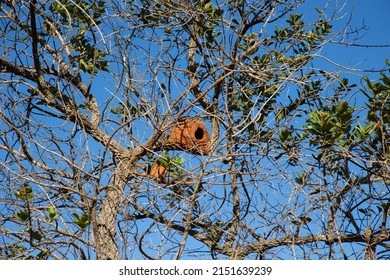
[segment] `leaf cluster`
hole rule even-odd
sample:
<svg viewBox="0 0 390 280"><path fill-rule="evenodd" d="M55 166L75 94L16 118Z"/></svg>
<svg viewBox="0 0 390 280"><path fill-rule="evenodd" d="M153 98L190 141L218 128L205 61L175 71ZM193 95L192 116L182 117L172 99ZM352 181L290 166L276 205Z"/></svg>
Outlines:
<svg viewBox="0 0 390 280"><path fill-rule="evenodd" d="M348 135L351 130L354 121L353 114L355 108L349 105L349 103L345 101L340 101L331 107L325 106L320 110L309 113L309 118L305 119L308 124L302 127L311 137L310 143L314 145L320 145L324 147L328 147L336 143L341 144L341 142L339 141L348 139Z"/></svg>

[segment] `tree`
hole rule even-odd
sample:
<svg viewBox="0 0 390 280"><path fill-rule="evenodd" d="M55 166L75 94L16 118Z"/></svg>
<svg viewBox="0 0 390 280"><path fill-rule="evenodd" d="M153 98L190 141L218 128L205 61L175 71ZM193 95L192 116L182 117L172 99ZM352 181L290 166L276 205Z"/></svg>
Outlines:
<svg viewBox="0 0 390 280"><path fill-rule="evenodd" d="M390 204L389 169L390 154L389 115L390 76L384 71L379 82L364 76L361 88L352 83L353 71L344 75L321 66L320 55L324 47L339 40L346 30L332 30L339 16L332 4L312 9L316 19L306 19L299 9L306 2L301 0L267 1L197 1L147 0L129 1L93 0L23 1L5 0L0 7L1 44L2 54L0 61L2 91L0 117L1 257L7 259L121 259L136 258L159 259L203 258L227 259L268 259L291 258L337 259L390 258L389 208ZM201 131L201 140L206 132L211 140L203 152L170 143L173 129L187 119L205 123L208 131Z"/></svg>

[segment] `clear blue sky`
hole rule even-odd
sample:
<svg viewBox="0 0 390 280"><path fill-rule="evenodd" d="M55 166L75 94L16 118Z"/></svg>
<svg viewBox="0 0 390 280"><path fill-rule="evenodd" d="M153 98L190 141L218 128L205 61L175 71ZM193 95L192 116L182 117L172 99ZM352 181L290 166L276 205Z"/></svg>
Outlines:
<svg viewBox="0 0 390 280"><path fill-rule="evenodd" d="M384 60L386 58L390 58L390 19L389 15L390 7L390 0L348 0L348 4L345 8L345 12L350 12L352 8L351 22L349 26L351 30L359 29L363 27L366 29L359 32L360 39L355 42L356 44L367 45L388 45L385 47L377 47L373 48L361 47L338 47L336 52L329 53L329 52L324 53L324 55L328 55L333 58L342 65L367 70L377 68L386 67ZM350 15L346 15L341 21L343 25L348 20ZM326 1L317 1L320 2L328 2ZM341 3L344 1L338 1Z"/></svg>

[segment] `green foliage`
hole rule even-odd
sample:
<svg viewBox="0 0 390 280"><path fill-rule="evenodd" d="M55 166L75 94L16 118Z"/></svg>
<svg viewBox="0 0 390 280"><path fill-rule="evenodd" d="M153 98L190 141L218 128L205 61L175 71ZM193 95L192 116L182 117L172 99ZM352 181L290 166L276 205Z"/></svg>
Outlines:
<svg viewBox="0 0 390 280"><path fill-rule="evenodd" d="M122 123L127 122L133 119L138 119L143 111L141 106L137 104L138 105L133 105L129 103L125 105L127 106L126 107L121 103L116 106L111 107L110 109L111 113L121 116L122 120Z"/></svg>
<svg viewBox="0 0 390 280"><path fill-rule="evenodd" d="M309 30L306 29L306 25L302 19L302 14L290 14L289 19L285 21L289 24L286 28L281 29L277 26L275 27L274 36L280 43L288 43L292 46L294 55L288 58L284 57L280 57L279 59L281 62L292 63L297 63L299 56L294 56L301 54L305 54L318 48L325 38L326 35L330 34L332 27L329 22L325 20L320 16L313 25L314 27Z"/></svg>
<svg viewBox="0 0 390 280"><path fill-rule="evenodd" d="M47 34L54 36L58 35L54 31L52 26L61 34L70 32L68 29L62 29L61 26L73 26L75 34L72 37L70 41L71 46L75 53L72 56L75 62L77 62L79 69L83 72L96 75L98 70L108 71L108 61L104 59L106 55L106 53L98 49L94 37L90 38L87 34L90 32L101 23L101 18L105 11L105 1L93 1L85 0L76 2L68 0L60 0L62 1L52 3L49 8L52 12L58 16L58 22L44 22L43 27ZM93 46L91 42L95 43Z"/></svg>
<svg viewBox="0 0 390 280"><path fill-rule="evenodd" d="M368 99L367 105L368 110L365 124L360 123L355 127L354 134L357 140L365 140L366 142L367 150L376 150L375 156L379 160L371 165L377 172L381 172L382 169L387 171L390 157L390 79L389 75L382 71L379 81L372 81L366 77L363 78L367 85L367 90L362 91ZM386 63L390 66L390 65L386 59Z"/></svg>
<svg viewBox="0 0 390 280"><path fill-rule="evenodd" d="M31 231L31 235L33 239L39 242L40 241L41 241L44 236L43 234L38 231Z"/></svg>
<svg viewBox="0 0 390 280"><path fill-rule="evenodd" d="M306 225L312 221L313 220L309 217L300 217L299 220L293 220L292 223L297 226L300 227L298 226Z"/></svg>
<svg viewBox="0 0 390 280"><path fill-rule="evenodd" d="M47 210L48 210L48 219L49 223L50 223L59 218L60 216L61 215L57 213L55 207L51 205L50 205Z"/></svg>
<svg viewBox="0 0 390 280"><path fill-rule="evenodd" d="M32 187L27 183L23 183L18 190L19 191L13 191L14 194L19 198L24 201L30 201L34 197L34 193Z"/></svg>
<svg viewBox="0 0 390 280"><path fill-rule="evenodd" d="M28 220L30 216L28 211L19 210L18 209L17 214L18 219L24 223Z"/></svg>
<svg viewBox="0 0 390 280"><path fill-rule="evenodd" d="M27 250L26 246L21 244L12 244L7 246L6 245L5 249L0 248L0 255L5 257L5 259L14 259L18 256L23 255Z"/></svg>
<svg viewBox="0 0 390 280"><path fill-rule="evenodd" d="M373 128L374 127L370 124L368 124L364 126L360 123L362 122L358 122L354 129L353 133L355 141L359 141L364 140L370 137L371 136L371 132Z"/></svg>
<svg viewBox="0 0 390 280"><path fill-rule="evenodd" d="M96 1L84 0L75 2L71 0L60 0L52 3L49 8L53 13L60 16L59 21L61 24L66 26L70 24L77 26L84 29L91 25L95 25L100 24L101 17L105 11L105 1Z"/></svg>
<svg viewBox="0 0 390 280"><path fill-rule="evenodd" d="M279 139L274 139L278 144L278 148L282 150L279 154L275 156L275 160L276 160L280 159L283 155L287 155L288 157L288 163L291 165L296 165L299 159L297 151L298 151L301 141L300 136L296 133L292 133L296 130L292 127L288 127L290 128L285 128L280 131L279 135Z"/></svg>
<svg viewBox="0 0 390 280"><path fill-rule="evenodd" d="M352 123L354 122L353 113L355 109L349 105L347 101L339 101L330 108L324 105L323 108L324 109L309 113L309 118L305 119L308 125L301 127L312 136L310 143L314 145L321 145L325 147L336 143L343 144L339 141L348 138L348 134L351 130Z"/></svg>
<svg viewBox="0 0 390 280"><path fill-rule="evenodd" d="M183 174L183 170L180 166L186 161L183 157L171 157L168 152L164 150L161 156L156 159L156 163L157 163L165 168L169 171L170 176L176 180L180 181L181 177ZM181 203L182 197L189 197L193 195L195 187L194 185L190 184L175 183L169 186L171 192L163 196L163 199L167 202L173 207L178 207L174 204ZM196 211L197 207L193 210Z"/></svg>
<svg viewBox="0 0 390 280"><path fill-rule="evenodd" d="M26 258L21 258L21 256L26 256L24 255L28 254L28 250L25 245L17 244L19 245L12 244L7 246L6 245L6 249L1 249L0 247L0 258L8 260L9 259L20 259L24 260ZM47 260L49 256L48 252L44 250L41 250L36 256L32 255L28 255L27 259L30 260Z"/></svg>
<svg viewBox="0 0 390 280"><path fill-rule="evenodd" d="M364 77L368 87L369 92L365 91L364 93L368 98L368 105L369 111L367 117L369 121L374 122L381 121L387 124L390 124L390 77L383 72L382 71L381 77L379 82L373 82L368 79L368 77Z"/></svg>
<svg viewBox="0 0 390 280"><path fill-rule="evenodd" d="M171 157L168 152L169 151L164 150L162 153L161 157L158 157L155 162L169 170L170 174L173 176L181 176L183 172L183 171L180 167L185 161L186 160L182 157Z"/></svg>
<svg viewBox="0 0 390 280"><path fill-rule="evenodd" d="M74 221L80 228L82 230L83 230L91 224L91 221L89 213L85 212L80 216L76 213L73 213Z"/></svg>
<svg viewBox="0 0 390 280"><path fill-rule="evenodd" d="M258 121L258 126L266 128L269 115L275 115L275 119L278 124L292 112L297 112L300 106L306 103L311 99L317 99L322 89L322 83L321 79L312 80L312 76L317 76L316 70L306 74L303 69L312 60L313 52L317 50L331 32L332 26L325 18L323 13L317 9L320 15L312 25L305 23L302 14L290 14L284 25L280 22L275 25L274 34L265 40L250 28L247 33L240 35L240 42L237 50L243 54L240 58L243 64L248 64L252 70L262 74L258 75L244 71L239 71L235 77L235 82L239 85L230 92L232 101L230 108L247 116L254 107L261 106L261 117ZM289 105L278 108L277 101L284 89L285 81L289 79L296 70L301 76L301 82L298 89L299 98L291 101ZM253 126L247 125L247 129L252 135L255 130ZM341 81L347 86L349 80ZM274 71L267 70L274 69Z"/></svg>
<svg viewBox="0 0 390 280"><path fill-rule="evenodd" d="M75 61L79 62L79 68L82 72L86 72L92 74L97 74L96 69L101 70L108 71L108 62L104 58L107 54L92 46L91 45L89 39L85 38L83 34L78 34L71 39L72 44L74 50L78 53L74 57Z"/></svg>
<svg viewBox="0 0 390 280"><path fill-rule="evenodd" d="M49 256L48 252L44 250L41 250L38 254L34 259L39 260L47 260Z"/></svg>
<svg viewBox="0 0 390 280"><path fill-rule="evenodd" d="M292 138L291 132L290 130L286 128L287 129L283 129L279 135L279 138L282 143L284 143L293 139Z"/></svg>
<svg viewBox="0 0 390 280"><path fill-rule="evenodd" d="M218 37L221 33L220 31L216 31L216 27L218 26L218 21L222 19L223 12L221 9L213 7L212 1L209 1L199 7L199 10L202 12L203 16L202 20L204 24L199 25L199 34L200 36L205 38L206 43L209 48L213 48L213 44L215 43Z"/></svg>
<svg viewBox="0 0 390 280"><path fill-rule="evenodd" d="M255 54L258 50L258 44L259 46L258 37L259 37L257 33L251 33L249 34L245 34L242 36L242 40L243 42L238 46L241 50L245 51L246 55L251 55Z"/></svg>

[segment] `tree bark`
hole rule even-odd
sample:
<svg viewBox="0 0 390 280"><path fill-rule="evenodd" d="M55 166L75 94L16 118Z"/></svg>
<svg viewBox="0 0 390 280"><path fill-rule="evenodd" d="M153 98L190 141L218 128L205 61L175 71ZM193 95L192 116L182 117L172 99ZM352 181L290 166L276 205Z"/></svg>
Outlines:
<svg viewBox="0 0 390 280"><path fill-rule="evenodd" d="M155 150L159 149L158 144L158 139L162 136L162 131L155 131L147 142L135 148L130 152L128 157L124 158L122 157L118 163L115 171L111 179L102 204L101 210L95 208L93 209L92 220L93 232L96 249L96 259L102 259L118 260L122 257L117 247L116 224L116 220L126 184L134 177L136 173L135 166L139 159L145 155L149 151Z"/></svg>
<svg viewBox="0 0 390 280"><path fill-rule="evenodd" d="M93 221L94 225L93 228L96 250L96 255L97 259L121 260L121 256L118 250L116 234L116 219L128 176L126 173L127 167L126 161L120 161L114 174L111 179L111 181L106 193L100 213L94 217Z"/></svg>

